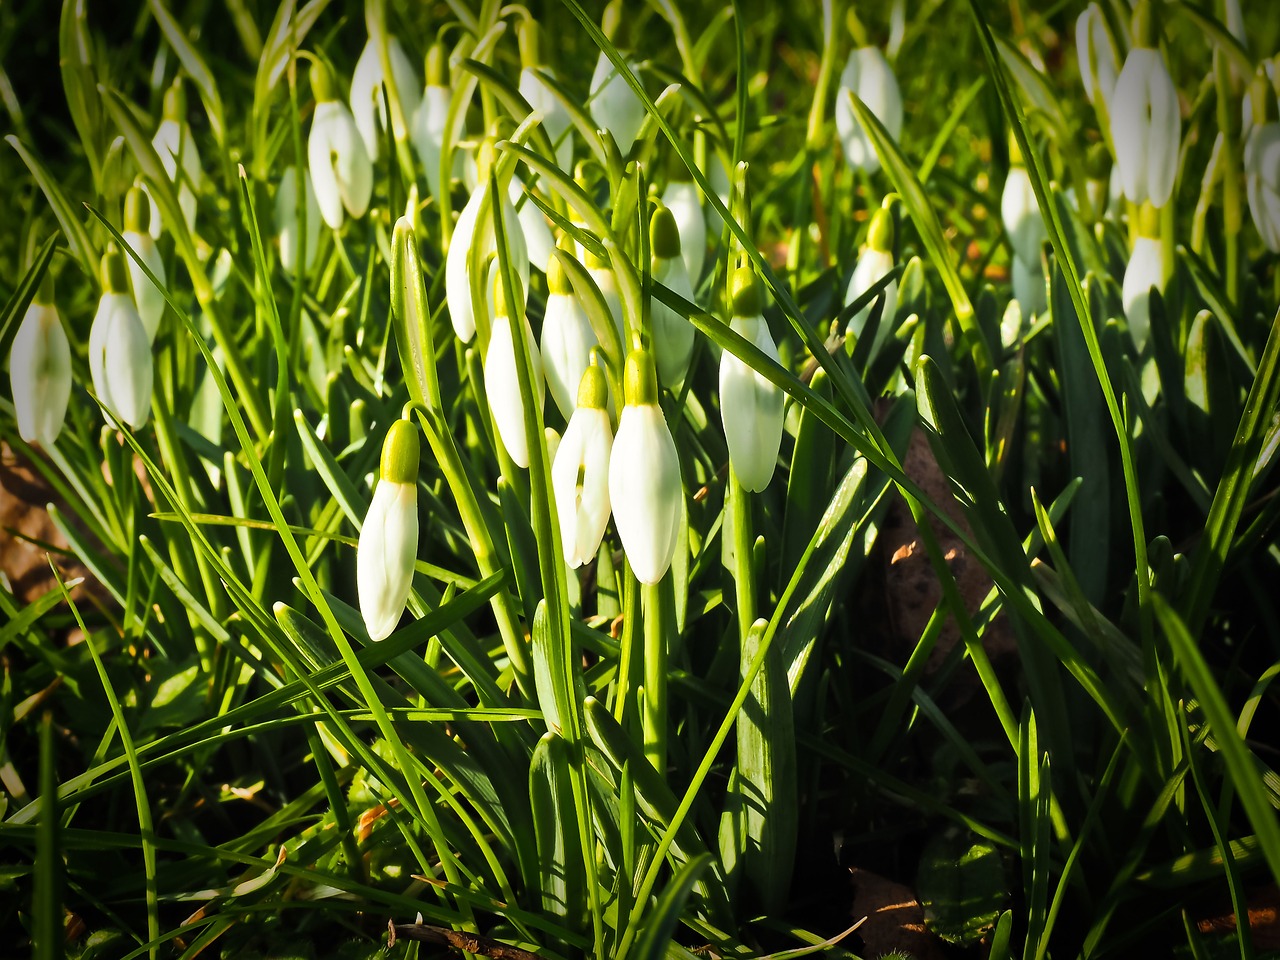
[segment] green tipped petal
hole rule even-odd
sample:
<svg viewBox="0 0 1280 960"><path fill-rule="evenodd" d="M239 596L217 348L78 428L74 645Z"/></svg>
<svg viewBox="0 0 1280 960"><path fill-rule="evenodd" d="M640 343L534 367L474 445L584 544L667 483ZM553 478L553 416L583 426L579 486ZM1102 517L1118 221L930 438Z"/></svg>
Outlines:
<svg viewBox="0 0 1280 960"><path fill-rule="evenodd" d="M415 484L418 474L420 454L420 442L417 429L411 421L402 419L392 424L385 438L381 456L380 475L383 480L404 484Z"/></svg>
<svg viewBox="0 0 1280 960"><path fill-rule="evenodd" d="M626 406L656 405L658 401L658 392L656 370L652 354L647 349L639 348L631 351L626 360L624 378L624 401Z"/></svg>
<svg viewBox="0 0 1280 960"><path fill-rule="evenodd" d="M672 259L681 255L681 245L679 231L674 215L667 207L659 205L653 214L650 223L650 243L652 254L655 258Z"/></svg>

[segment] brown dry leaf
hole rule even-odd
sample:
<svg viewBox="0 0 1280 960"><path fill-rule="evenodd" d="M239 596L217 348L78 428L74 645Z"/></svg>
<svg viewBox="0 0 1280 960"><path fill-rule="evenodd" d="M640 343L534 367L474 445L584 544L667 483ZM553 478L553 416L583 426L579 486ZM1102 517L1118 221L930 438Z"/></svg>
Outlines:
<svg viewBox="0 0 1280 960"><path fill-rule="evenodd" d="M850 869L853 894L851 913L854 918L868 918L858 929L864 943L863 956L874 957L896 950L906 953L919 960L943 960L944 954L938 939L926 928L923 910L914 892L909 888L874 873L854 867Z"/></svg>
<svg viewBox="0 0 1280 960"><path fill-rule="evenodd" d="M1275 883L1254 892L1249 896L1247 909L1249 926L1254 948L1258 950L1280 950L1280 888ZM1199 920L1197 926L1200 933L1208 935L1234 935L1238 922L1235 913Z"/></svg>

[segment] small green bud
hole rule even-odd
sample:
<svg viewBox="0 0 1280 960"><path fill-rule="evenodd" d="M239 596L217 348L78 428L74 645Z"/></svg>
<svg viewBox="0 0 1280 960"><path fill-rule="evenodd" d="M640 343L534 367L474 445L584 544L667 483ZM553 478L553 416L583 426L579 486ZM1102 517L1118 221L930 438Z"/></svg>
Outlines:
<svg viewBox="0 0 1280 960"><path fill-rule="evenodd" d="M517 27L517 35L522 68L533 68L541 65L539 27L538 23L531 17L526 16Z"/></svg>
<svg viewBox="0 0 1280 960"><path fill-rule="evenodd" d="M658 401L658 390L655 364L651 352L641 347L631 351L627 356L624 374L624 400L626 406L656 405Z"/></svg>
<svg viewBox="0 0 1280 960"><path fill-rule="evenodd" d="M420 454L420 442L417 429L410 420L400 419L393 423L387 433L382 450L380 468L380 475L383 480L403 484L415 484L418 474Z"/></svg>
<svg viewBox="0 0 1280 960"><path fill-rule="evenodd" d="M761 297L755 277L749 266L740 266L735 271L731 280L730 295L733 317L755 317L760 315L762 311Z"/></svg>
<svg viewBox="0 0 1280 960"><path fill-rule="evenodd" d="M317 60L312 63L310 71L310 81L313 95L316 102L321 103L337 99L334 93L332 73L323 61Z"/></svg>
<svg viewBox="0 0 1280 960"><path fill-rule="evenodd" d="M1145 201L1141 206L1138 212L1138 234L1143 237L1158 238L1160 231L1160 221L1159 210L1149 201Z"/></svg>
<svg viewBox="0 0 1280 960"><path fill-rule="evenodd" d="M429 48L425 58L425 70L426 84L430 86L447 86L447 54L442 43L437 40Z"/></svg>
<svg viewBox="0 0 1280 960"><path fill-rule="evenodd" d="M659 204L652 215L650 223L650 246L653 257L663 259L672 259L681 256L681 245L679 231L673 213L666 207Z"/></svg>
<svg viewBox="0 0 1280 960"><path fill-rule="evenodd" d="M882 207L873 214L868 235L868 245L871 249L881 252L891 252L894 240L894 227L892 214L886 209Z"/></svg>
<svg viewBox="0 0 1280 960"><path fill-rule="evenodd" d="M594 362L595 357L593 352L593 363L587 366L580 381L577 398L577 406L595 409L607 409L608 391L607 381L601 368Z"/></svg>
<svg viewBox="0 0 1280 960"><path fill-rule="evenodd" d="M555 295L567 295L572 293L572 288L559 257L553 253L549 260L546 274L549 293Z"/></svg>
<svg viewBox="0 0 1280 960"><path fill-rule="evenodd" d="M102 258L100 268L100 276L103 287L105 293L128 293L129 289L126 266L123 254L114 243L110 243L107 248Z"/></svg>
<svg viewBox="0 0 1280 960"><path fill-rule="evenodd" d="M149 230L150 212L150 203L144 190L139 186L135 185L129 189L126 195L124 209L124 218L125 230L141 233Z"/></svg>
<svg viewBox="0 0 1280 960"><path fill-rule="evenodd" d="M182 121L186 113L186 102L184 86L180 77L175 77L174 81L166 90L163 98L162 109L162 117L167 120Z"/></svg>

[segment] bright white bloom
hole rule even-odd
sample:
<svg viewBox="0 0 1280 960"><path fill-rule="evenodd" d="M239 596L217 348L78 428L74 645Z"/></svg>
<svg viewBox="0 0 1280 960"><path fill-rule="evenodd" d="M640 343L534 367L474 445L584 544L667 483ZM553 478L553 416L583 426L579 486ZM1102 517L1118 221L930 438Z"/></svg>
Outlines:
<svg viewBox="0 0 1280 960"><path fill-rule="evenodd" d="M104 289L90 332L89 363L92 379L99 401L133 429L140 428L149 418L153 377L153 367L150 343L132 297L128 291L125 266L120 251L112 245L104 256L102 269Z"/></svg>
<svg viewBox="0 0 1280 960"><path fill-rule="evenodd" d="M1013 294L1020 308L1020 315L1030 318L1042 314L1047 308L1047 295L1044 275L1039 256L1029 264L1025 262L1016 254L1011 261L1011 275Z"/></svg>
<svg viewBox="0 0 1280 960"><path fill-rule="evenodd" d="M1001 211L1003 223L1015 255L1028 264L1040 261L1041 247L1047 235L1027 169L1022 164L1015 164L1009 170L1002 193Z"/></svg>
<svg viewBox="0 0 1280 960"><path fill-rule="evenodd" d="M513 175L508 190L508 197L516 211L520 226L527 249L529 264L539 269L545 269L554 248L555 242L545 215L532 199L524 198L525 186L518 176ZM523 197L523 202L516 206Z"/></svg>
<svg viewBox="0 0 1280 960"><path fill-rule="evenodd" d="M440 160L446 130L451 91L445 86L428 84L424 90L422 98L411 119L410 134L414 147L423 166L431 195L437 197L441 196L440 175ZM461 153L454 153L454 167L458 166L462 159Z"/></svg>
<svg viewBox="0 0 1280 960"><path fill-rule="evenodd" d="M674 180L669 182L662 196L662 202L671 212L675 219L679 232L681 255L685 263L688 276L693 283L700 278L706 252L707 229L698 188L691 180Z"/></svg>
<svg viewBox="0 0 1280 960"><path fill-rule="evenodd" d="M1130 334L1138 353L1142 352L1149 338L1150 328L1149 304L1151 287L1163 291L1164 277L1161 243L1157 238L1150 236L1140 236L1135 239L1123 281L1122 300Z"/></svg>
<svg viewBox="0 0 1280 960"><path fill-rule="evenodd" d="M624 381L625 405L620 417L609 463L609 494L617 527L628 562L640 583L654 584L660 581L671 565L679 537L683 505L683 494L677 450L658 401L656 373L651 355L639 349L628 356Z"/></svg>
<svg viewBox="0 0 1280 960"><path fill-rule="evenodd" d="M837 131L850 166L872 173L879 169L880 163L874 148L854 113L849 100L842 91L851 90L880 121L895 141L900 137L903 120L903 105L898 82L883 52L876 46L864 46L852 50L839 80L835 112Z"/></svg>
<svg viewBox="0 0 1280 960"><path fill-rule="evenodd" d="M397 420L388 431L382 450L380 478L360 532L357 551L357 588L360 609L371 640L380 641L393 633L405 608L411 590L419 536L416 487L419 457L419 441L416 429L409 420Z"/></svg>
<svg viewBox="0 0 1280 960"><path fill-rule="evenodd" d="M308 142L308 159L312 181L322 216L331 229L340 230L344 220L344 210L354 218L363 217L372 196L373 178L372 165L362 138L347 106L333 97L328 69L321 63L316 63L311 70L312 87L317 101Z"/></svg>
<svg viewBox="0 0 1280 960"><path fill-rule="evenodd" d="M688 319L651 295L650 308L653 336L653 350L660 382L673 390L684 380L691 360L696 331ZM652 257L651 273L653 281L664 285L688 301L693 302L692 284L681 251L681 240L675 218L667 207L659 207L651 217L650 234Z"/></svg>
<svg viewBox="0 0 1280 960"><path fill-rule="evenodd" d="M451 321L458 338L467 343L475 336L476 325L468 265L473 249L477 264L483 262L497 250L491 211L485 201L488 191L488 163L482 163L485 171L460 214L455 226L445 260L445 287ZM502 198L502 214L511 258L520 276L522 293L528 289L530 267L524 235L513 205L504 191ZM486 207L482 224L477 224L482 205Z"/></svg>
<svg viewBox="0 0 1280 960"><path fill-rule="evenodd" d="M1096 104L1100 96L1104 105L1109 107L1120 68L1118 52L1102 11L1097 2L1091 2L1076 20L1076 46L1080 73L1086 96L1091 104Z"/></svg>
<svg viewBox="0 0 1280 960"><path fill-rule="evenodd" d="M607 389L603 375L598 367L592 366L585 371L578 393L578 405L571 416L554 458L551 477L561 532L565 561L575 568L593 559L598 551L610 514L609 467L613 438L606 403Z"/></svg>
<svg viewBox="0 0 1280 960"><path fill-rule="evenodd" d="M121 235L131 249L140 257L161 284L166 282L164 263L154 239L148 231L150 215L148 198L140 187L135 186L126 194L125 213L125 228ZM125 257L136 306L150 343L154 342L166 304L163 292L150 281L132 257Z"/></svg>
<svg viewBox="0 0 1280 960"><path fill-rule="evenodd" d="M590 361L590 353L598 341L585 310L570 287L559 260L553 256L548 262L547 274L549 291L541 333L541 353L548 387L557 406L567 419L574 414L576 393Z"/></svg>
<svg viewBox="0 0 1280 960"><path fill-rule="evenodd" d="M1136 47L1130 51L1117 81L1111 105L1111 131L1124 195L1136 204L1148 200L1158 208L1170 200L1176 176L1181 132L1181 119L1177 92L1164 61L1158 50L1147 47Z"/></svg>
<svg viewBox="0 0 1280 960"><path fill-rule="evenodd" d="M38 443L46 448L51 447L62 429L72 389L72 374L69 342L52 299L51 286L45 283L29 305L12 343L9 364L12 395L19 435L27 443Z"/></svg>
<svg viewBox="0 0 1280 960"><path fill-rule="evenodd" d="M862 251L847 288L844 302L847 306L863 295L895 267L892 250L893 242L893 220L888 210L880 209L873 216L867 244ZM898 280L894 278L884 288L881 294L851 317L846 332L855 336L861 336L876 302L882 298L884 302L871 355L875 354L891 333L897 307Z"/></svg>
<svg viewBox="0 0 1280 960"><path fill-rule="evenodd" d="M293 274L297 271L299 246L297 207L297 169L290 165L284 172L275 199L275 222L279 239L279 250L281 265L286 272ZM305 228L306 232L304 272L309 272L314 265L318 250L322 217L310 174L304 170L304 180L306 193Z"/></svg>
<svg viewBox="0 0 1280 960"><path fill-rule="evenodd" d="M541 66L536 69L527 66L522 69L519 81L519 91L532 108L542 114L542 125L555 149L556 164L564 171L572 173L574 146L572 125L567 109L541 77L539 71L555 75L548 67Z"/></svg>
<svg viewBox="0 0 1280 960"><path fill-rule="evenodd" d="M588 273L597 285L612 319L620 335L625 334L625 321L620 292L615 274L609 264L585 248L583 252Z"/></svg>
<svg viewBox="0 0 1280 960"><path fill-rule="evenodd" d="M608 57L601 51L591 80L589 112L597 128L608 130L612 135L622 156L627 156L643 123L646 113L644 105ZM628 66L634 73L636 68L634 62L628 60Z"/></svg>
<svg viewBox="0 0 1280 960"><path fill-rule="evenodd" d="M503 445L515 463L522 468L529 468L530 454L525 427L525 410L518 380L513 325L499 281L496 297L497 304L484 363L484 383L491 415ZM540 409L545 386L545 380L539 351L523 309L518 309L519 323L531 361L533 394Z"/></svg>
<svg viewBox="0 0 1280 960"><path fill-rule="evenodd" d="M162 120L153 138L152 145L169 179L178 185L178 203L188 229L193 231L197 205L196 194L203 182L203 173L198 152L185 119L185 98L180 80L176 80L165 93ZM159 238L161 225L158 212L153 203L153 213L149 219L149 231L155 240Z"/></svg>
<svg viewBox="0 0 1280 960"><path fill-rule="evenodd" d="M720 408L728 446L730 463L744 490L758 493L767 487L773 475L780 448L784 422L785 396L780 388L726 349L721 356L719 375ZM780 362L778 352L761 313L760 297L750 268L740 267L735 274L731 329L751 342L775 362Z"/></svg>
<svg viewBox="0 0 1280 960"><path fill-rule="evenodd" d="M1280 252L1280 123L1272 121L1254 126L1249 132L1245 145L1243 163L1248 203L1253 222L1268 249L1273 252Z"/></svg>
<svg viewBox="0 0 1280 960"><path fill-rule="evenodd" d="M382 90L385 76L378 48L370 36L355 67L350 87L350 102L352 115L365 145L369 158L376 163L379 155L380 130L388 129L388 121ZM387 48L404 122L409 124L419 105L419 84L413 66L398 39L388 35Z"/></svg>

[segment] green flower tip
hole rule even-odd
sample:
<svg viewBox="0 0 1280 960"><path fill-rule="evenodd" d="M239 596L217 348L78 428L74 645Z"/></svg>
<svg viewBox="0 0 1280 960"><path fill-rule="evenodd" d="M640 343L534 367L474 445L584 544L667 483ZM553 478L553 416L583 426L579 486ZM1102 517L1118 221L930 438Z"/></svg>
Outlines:
<svg viewBox="0 0 1280 960"><path fill-rule="evenodd" d="M624 376L624 400L626 406L656 405L658 401L658 390L655 364L651 352L640 346L629 353L626 360Z"/></svg>
<svg viewBox="0 0 1280 960"><path fill-rule="evenodd" d="M447 54L443 44L437 40L429 48L425 58L425 68L426 84L430 86L446 86L447 74Z"/></svg>
<svg viewBox="0 0 1280 960"><path fill-rule="evenodd" d="M882 207L875 212L871 221L868 237L868 245L871 249L882 252L890 252L893 246L894 238L894 227L892 215L889 210Z"/></svg>
<svg viewBox="0 0 1280 960"><path fill-rule="evenodd" d="M605 8L601 22L601 30L610 41L614 41L621 20L623 4L621 0L612 0Z"/></svg>
<svg viewBox="0 0 1280 960"><path fill-rule="evenodd" d="M734 272L730 287L730 295L733 317L756 317L762 313L762 302L755 276L749 266L740 266Z"/></svg>
<svg viewBox="0 0 1280 960"><path fill-rule="evenodd" d="M478 148L476 157L477 169L477 185L487 185L491 171L496 160L496 138L491 135L487 135L482 139Z"/></svg>
<svg viewBox="0 0 1280 960"><path fill-rule="evenodd" d="M149 230L150 212L150 203L144 190L139 186L132 186L126 195L124 207L124 218L125 230L141 233Z"/></svg>
<svg viewBox="0 0 1280 960"><path fill-rule="evenodd" d="M586 367L580 382L577 398L577 406L594 409L607 409L608 391L607 382L602 369L594 362Z"/></svg>
<svg viewBox="0 0 1280 960"><path fill-rule="evenodd" d="M337 99L334 93L332 73L323 61L316 59L310 69L310 82L314 98L317 103L331 101Z"/></svg>
<svg viewBox="0 0 1280 960"><path fill-rule="evenodd" d="M522 68L533 68L541 65L539 37L539 25L532 17L526 16L517 27L517 37Z"/></svg>
<svg viewBox="0 0 1280 960"><path fill-rule="evenodd" d="M656 258L669 260L681 256L681 246L679 232L674 216L668 208L659 204L652 215L650 223L650 240L652 255Z"/></svg>
<svg viewBox="0 0 1280 960"><path fill-rule="evenodd" d="M599 255L590 247L584 246L585 262L585 266L591 270L606 270L610 269L610 265L607 259Z"/></svg>
<svg viewBox="0 0 1280 960"><path fill-rule="evenodd" d="M1014 132L1011 129L1008 136L1008 147L1009 161L1011 166L1025 166L1025 162L1021 150Z"/></svg>
<svg viewBox="0 0 1280 960"><path fill-rule="evenodd" d="M1160 230L1160 223L1159 210L1148 201L1144 201L1138 212L1138 232L1140 236L1150 238L1158 238Z"/></svg>
<svg viewBox="0 0 1280 960"><path fill-rule="evenodd" d="M417 429L410 420L400 419L393 423L387 433L382 450L380 468L380 475L383 480L403 484L416 483L418 473L420 454L420 442Z"/></svg>
<svg viewBox="0 0 1280 960"><path fill-rule="evenodd" d="M105 293L127 293L129 289L124 255L115 244L111 243L107 248L102 258L100 268L100 276L103 287Z"/></svg>
<svg viewBox="0 0 1280 960"><path fill-rule="evenodd" d="M402 246L414 244L415 239L414 228L411 219L406 215L398 218L393 228L393 245L398 254Z"/></svg>
<svg viewBox="0 0 1280 960"><path fill-rule="evenodd" d="M511 318L514 314L511 303L507 300L506 285L503 279L501 266L494 273L494 284L493 297L495 317L504 317ZM518 275L511 275L512 294L517 301L521 301L521 281Z"/></svg>
<svg viewBox="0 0 1280 960"><path fill-rule="evenodd" d="M556 295L569 295L572 291L567 275L559 257L554 252L549 259L546 274L549 293Z"/></svg>
<svg viewBox="0 0 1280 960"><path fill-rule="evenodd" d="M1134 48L1154 48L1157 44L1157 33L1155 21L1149 0L1138 0L1131 22L1131 32Z"/></svg>
<svg viewBox="0 0 1280 960"><path fill-rule="evenodd" d="M162 111L162 118L168 120L180 121L185 117L186 107L185 89L180 77L175 77L174 81L166 90L163 98Z"/></svg>

